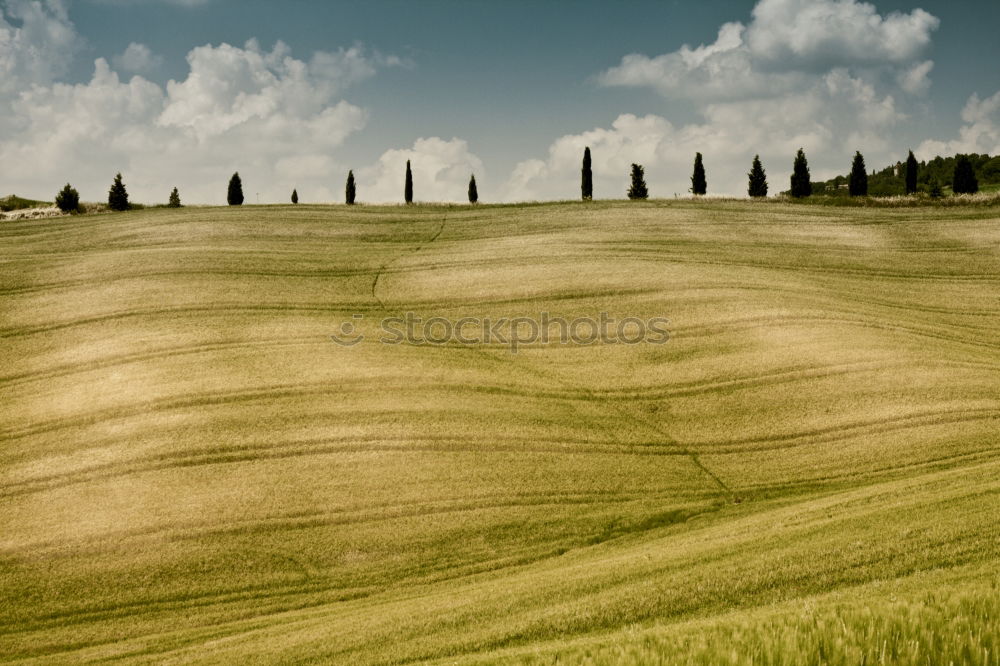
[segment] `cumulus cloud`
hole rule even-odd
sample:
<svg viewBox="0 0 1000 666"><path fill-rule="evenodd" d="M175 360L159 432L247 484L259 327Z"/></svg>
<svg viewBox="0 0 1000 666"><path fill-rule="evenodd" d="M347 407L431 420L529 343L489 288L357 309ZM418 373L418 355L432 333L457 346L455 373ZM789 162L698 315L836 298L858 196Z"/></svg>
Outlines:
<svg viewBox="0 0 1000 666"><path fill-rule="evenodd" d="M193 49L187 57L191 72L185 80L167 82L167 104L157 122L160 126L188 129L202 141L253 123L257 129L269 129L285 137L290 129L285 121L300 121L313 124L318 129L334 130L329 136L315 137L325 146L340 144L345 135L330 124L329 120L339 114L328 107L332 99L345 87L374 74L374 66L357 47L333 53L316 53L308 63L291 57L289 48L279 41L270 52L262 50L256 41L251 40L242 49L224 43L218 47L206 46ZM269 119L268 128L259 122Z"/></svg>
<svg viewBox="0 0 1000 666"><path fill-rule="evenodd" d="M6 0L0 3L0 95L9 94L33 85L47 85L65 73L79 45L79 41L68 16L63 0Z"/></svg>
<svg viewBox="0 0 1000 666"><path fill-rule="evenodd" d="M104 59L95 62L95 71L91 81L82 85L55 84L49 87L36 86L22 93L11 106L13 113L23 124L19 135L0 144L0 160L22 165L21 176L31 183L52 177L66 169L83 175L94 161L107 162L120 168L128 164L130 149L147 148L144 144L157 138L143 136L145 126L155 117L162 105L163 93L159 87L139 77L123 84ZM15 184L19 176L14 173Z"/></svg>
<svg viewBox="0 0 1000 666"><path fill-rule="evenodd" d="M664 118L653 115L642 117L624 113L615 120L610 128L597 128L581 134L564 136L555 141L549 149L547 159L533 159L518 163L504 189L504 200L537 200L549 198L577 198L579 187L579 170L584 148L588 146L592 149L595 196L601 198L623 198L625 190L629 165L633 162L644 164L650 171L646 175L653 177L676 136L673 126Z"/></svg>
<svg viewBox="0 0 1000 666"><path fill-rule="evenodd" d="M929 75L934 65L933 61L928 60L914 65L911 67L900 72L897 79L901 89L910 94L915 95L921 95L925 93L929 90L931 83Z"/></svg>
<svg viewBox="0 0 1000 666"><path fill-rule="evenodd" d="M148 46L140 43L132 42L122 53L114 57L112 61L116 70L140 74L149 73L162 65L163 61L162 57L154 54Z"/></svg>
<svg viewBox="0 0 1000 666"><path fill-rule="evenodd" d="M259 192L263 201L284 201L295 186L307 201L340 200L339 190L329 175L343 169L332 156L347 136L365 127L368 112L341 98L345 88L374 74L385 58L370 56L359 46L315 54L301 61L281 41L268 51L252 40L241 48L227 44L201 46L188 53L189 74L162 87L138 75L123 80L116 69L139 70L156 58L141 45L129 46L115 69L105 59L97 59L91 81L75 85L47 82L55 73L54 65L33 77L34 85L19 84L17 89L0 96L5 131L0 136L0 161L21 166L4 184L18 192L47 195L37 191L41 182L53 190L69 179L86 199L101 200L114 173L121 170L134 199L141 201L163 201L172 186L178 186L186 202L223 203L226 182L233 171L240 170L250 198ZM63 15L48 6L48 17L58 28ZM14 36L22 47L28 38L20 31Z"/></svg>
<svg viewBox="0 0 1000 666"><path fill-rule="evenodd" d="M920 9L908 14L893 13L885 17L880 16L872 5L851 0L762 0L755 6L749 26L735 21L720 27L716 42L692 48L686 44L676 51L654 57L638 54L626 55L619 65L602 73L597 79L605 85L649 87L663 94L705 101L777 96L807 85L811 78L837 68L887 70L905 79L907 92L920 92L926 89L926 78L933 63L927 62L914 66L914 61L930 43L931 33L940 25L937 18Z"/></svg>
<svg viewBox="0 0 1000 666"><path fill-rule="evenodd" d="M808 89L776 99L753 99L711 104L704 109L704 121L678 127L662 116L621 114L608 128L600 128L559 138L551 145L547 158L527 160L516 166L504 189L505 200L575 198L578 191L580 162L585 146L591 147L596 197L624 198L628 185L629 166L633 161L644 165L652 197L686 195L690 186L689 177L695 152L704 153L711 194L745 195L747 173L753 156L759 153L766 167L773 193L787 188L794 152L802 146L809 157L814 178L829 177L847 170L854 150L862 147L868 155L888 155L893 148L886 139L889 130L904 117L896 108L892 96L879 96L872 86L838 68L823 77Z"/></svg>
<svg viewBox="0 0 1000 666"><path fill-rule="evenodd" d="M755 6L746 35L746 44L753 57L773 67L799 69L810 66L824 70L834 67L844 67L862 64L909 63L931 43L931 33L939 26L940 20L920 8L906 14L895 12L885 17L880 16L872 4L850 0L762 0Z"/></svg>
<svg viewBox="0 0 1000 666"><path fill-rule="evenodd" d="M402 202L406 160L410 160L414 183L414 201L445 202L458 202L467 201L467 187L471 173L476 175L481 188L485 174L482 162L470 149L466 141L456 138L445 140L438 137L418 138L411 148L387 150L374 165L361 169L358 173L358 200L368 202Z"/></svg>
<svg viewBox="0 0 1000 666"><path fill-rule="evenodd" d="M924 141L915 152L922 159L930 159L937 155L945 156L960 153L1000 154L1000 90L992 96L982 100L977 94L973 94L967 102L961 114L963 125L960 129L958 137L949 141L935 140Z"/></svg>
<svg viewBox="0 0 1000 666"><path fill-rule="evenodd" d="M793 155L800 146L806 150L814 180L847 172L854 151L861 149L871 165L896 161L899 147L889 144L895 130L906 119L897 99L926 92L933 62L921 58L939 21L923 10L880 16L872 5L854 0L759 0L748 25L736 22L723 23L714 42L652 57L640 54L626 55L618 65L598 75L603 85L648 87L668 97L694 100L700 119L678 127L662 116L621 115L608 127L562 137L551 145L547 157L521 161L506 183L505 195L509 200L576 196L580 158L585 146L592 147L596 196L624 197L630 162L644 164L652 196L687 194L694 153L702 152L707 166L710 194L746 194L746 174L754 155L759 153L768 172L772 193L787 189Z"/></svg>
<svg viewBox="0 0 1000 666"><path fill-rule="evenodd" d="M739 23L727 23L721 27L714 43L693 48L686 45L674 52L653 57L640 54L625 55L619 65L604 72L597 79L605 86L649 87L666 96L680 96L701 101L754 97L760 95L772 95L793 89L803 81L803 76L795 72L763 71L756 67L751 53L744 40L745 27Z"/></svg>

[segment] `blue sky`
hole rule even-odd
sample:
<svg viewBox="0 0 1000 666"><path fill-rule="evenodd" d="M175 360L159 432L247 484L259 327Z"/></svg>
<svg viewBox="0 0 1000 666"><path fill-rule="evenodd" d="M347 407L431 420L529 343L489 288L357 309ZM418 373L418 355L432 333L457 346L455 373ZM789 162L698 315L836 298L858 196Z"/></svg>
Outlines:
<svg viewBox="0 0 1000 666"><path fill-rule="evenodd" d="M918 154L964 150L1000 152L1000 2L793 0L670 2L482 2L463 0L338 2L238 0L0 0L5 19L0 25L0 104L11 105L0 129L0 160L23 164L0 188L48 198L66 179L78 184L85 199L100 199L115 171L121 170L137 199L158 202L176 184L187 202L220 203L229 174L239 168L254 196L282 202L294 186L305 200L339 200L347 168L358 174L360 200L398 200L402 181L399 163L413 159L418 199L460 200L470 171L476 171L483 200L551 199L576 197L580 147L593 144L596 195L622 197L629 161L644 162L653 196L684 194L695 149L705 154L710 192L740 195L750 156L760 152L775 190L785 188L794 148L804 144L816 177L846 171L855 149L865 153L870 167L885 165L912 147Z"/></svg>

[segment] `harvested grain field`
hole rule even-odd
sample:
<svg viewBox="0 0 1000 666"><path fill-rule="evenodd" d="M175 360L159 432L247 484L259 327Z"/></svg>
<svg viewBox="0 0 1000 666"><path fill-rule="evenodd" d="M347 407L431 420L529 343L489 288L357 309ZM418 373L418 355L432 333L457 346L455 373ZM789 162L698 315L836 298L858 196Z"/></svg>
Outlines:
<svg viewBox="0 0 1000 666"><path fill-rule="evenodd" d="M382 664L438 660L442 663L870 663L889 653L897 663L996 663L1000 598L1000 207L861 208L772 203L680 200L492 206L263 206L181 209L4 222L0 304L0 660L218 663L245 660ZM385 344L385 319L459 320L597 317L602 311L618 318L668 319L669 342L636 344L485 341Z"/></svg>

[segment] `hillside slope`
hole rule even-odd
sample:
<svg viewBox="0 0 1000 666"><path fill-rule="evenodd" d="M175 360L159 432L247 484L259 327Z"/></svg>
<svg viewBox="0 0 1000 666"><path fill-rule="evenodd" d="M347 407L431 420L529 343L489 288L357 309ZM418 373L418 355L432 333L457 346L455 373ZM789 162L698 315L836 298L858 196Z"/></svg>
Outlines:
<svg viewBox="0 0 1000 666"><path fill-rule="evenodd" d="M824 649L832 664L900 645L900 663L922 663L926 655L986 664L997 655L997 580L1000 569L1000 208L857 209L762 203L680 201L481 207L260 207L164 210L4 223L0 321L0 660L229 662L242 658L288 662L401 663L421 660L615 663L621 659L687 663L789 663L787 655ZM570 345L390 345L378 343L380 320L411 313L424 319L629 316L669 318L668 344ZM352 347L332 342L346 321L366 338Z"/></svg>

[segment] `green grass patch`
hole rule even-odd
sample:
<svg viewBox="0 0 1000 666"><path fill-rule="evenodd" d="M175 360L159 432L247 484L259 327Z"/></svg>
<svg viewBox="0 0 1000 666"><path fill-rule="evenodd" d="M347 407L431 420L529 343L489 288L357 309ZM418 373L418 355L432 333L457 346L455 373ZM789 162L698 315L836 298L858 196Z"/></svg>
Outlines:
<svg viewBox="0 0 1000 666"><path fill-rule="evenodd" d="M18 210L52 206L52 202L46 202L27 199L14 195L10 195L0 199L0 212L8 212Z"/></svg>

